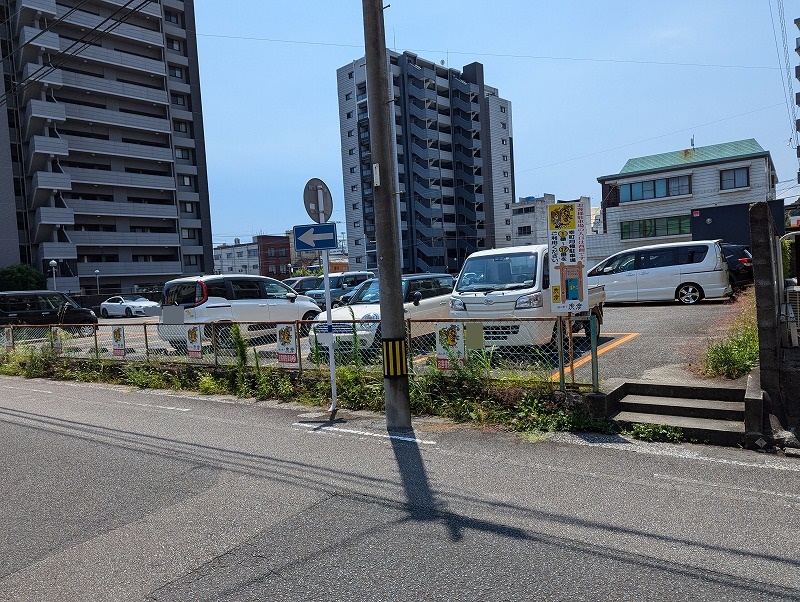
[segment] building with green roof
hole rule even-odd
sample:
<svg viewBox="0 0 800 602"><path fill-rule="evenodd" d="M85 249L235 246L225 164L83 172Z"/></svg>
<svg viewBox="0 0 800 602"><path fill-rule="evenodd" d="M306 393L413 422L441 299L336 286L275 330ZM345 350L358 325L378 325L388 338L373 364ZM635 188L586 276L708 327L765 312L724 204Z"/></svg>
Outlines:
<svg viewBox="0 0 800 602"><path fill-rule="evenodd" d="M629 159L618 173L599 177L601 188L602 232L590 242L594 252L590 256L609 255L617 251L649 244L711 239L721 239L731 243L749 244L749 205L758 201L769 201L779 229L783 227L782 201L775 199L775 186L778 180L770 154L754 138L707 146L697 147Z"/></svg>

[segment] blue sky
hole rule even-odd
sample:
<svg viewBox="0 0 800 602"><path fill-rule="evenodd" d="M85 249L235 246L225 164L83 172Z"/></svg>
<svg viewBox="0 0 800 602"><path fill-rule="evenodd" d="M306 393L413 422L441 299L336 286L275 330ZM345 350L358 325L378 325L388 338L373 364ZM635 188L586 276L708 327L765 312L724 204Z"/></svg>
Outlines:
<svg viewBox="0 0 800 602"><path fill-rule="evenodd" d="M386 0L385 21L387 46L401 52L407 50L457 69L476 60L484 64L486 81L512 102L517 197L552 193L562 200L588 195L596 206L601 199L597 177L618 172L628 158L688 148L693 136L696 147L754 137L772 156L779 177L778 196L798 197L798 164L786 91L793 104L797 88L795 40L800 34L793 22L800 14L785 14L791 77L787 77L777 0L674 0L663 2L575 0L560 2L549 0ZM214 244L259 234L279 234L295 225L310 223L301 199L304 184L314 176L326 181L334 198L334 221L344 221L339 127L335 69L364 55L361 1L353 0L289 2L239 0L226 4L197 0L196 12Z"/></svg>

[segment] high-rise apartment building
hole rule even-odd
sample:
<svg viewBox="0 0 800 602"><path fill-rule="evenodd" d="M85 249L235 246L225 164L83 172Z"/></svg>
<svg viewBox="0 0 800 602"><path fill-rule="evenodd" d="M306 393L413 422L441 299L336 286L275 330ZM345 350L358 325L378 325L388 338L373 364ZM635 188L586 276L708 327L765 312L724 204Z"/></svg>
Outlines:
<svg viewBox="0 0 800 602"><path fill-rule="evenodd" d="M404 272L457 272L468 254L476 250L511 245L511 205L514 198L511 103L499 97L498 90L485 84L482 64L473 63L458 71L421 58L410 52L400 54L387 50L391 81L386 82L394 101L392 108L393 139L396 155L394 173L380 176L394 178L398 198L402 267ZM365 62L363 58L337 69L347 241L351 269L376 269L375 216Z"/></svg>
<svg viewBox="0 0 800 602"><path fill-rule="evenodd" d="M2 0L0 4L4 118L0 118L0 266L22 261L50 275L49 263L55 259L58 287L62 290L94 289L96 281L106 290L131 290L135 285L158 284L182 274L198 274L212 271L212 245L193 0Z"/></svg>

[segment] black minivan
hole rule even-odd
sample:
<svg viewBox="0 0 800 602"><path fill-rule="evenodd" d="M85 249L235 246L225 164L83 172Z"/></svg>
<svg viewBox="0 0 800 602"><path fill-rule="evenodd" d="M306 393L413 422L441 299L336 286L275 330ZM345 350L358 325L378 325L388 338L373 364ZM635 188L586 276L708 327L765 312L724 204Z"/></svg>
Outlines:
<svg viewBox="0 0 800 602"><path fill-rule="evenodd" d="M98 321L94 311L82 307L65 293L47 290L36 291L10 291L0 292L0 325L23 325L38 326L61 325L76 326L70 330L77 334L88 336L94 333Z"/></svg>

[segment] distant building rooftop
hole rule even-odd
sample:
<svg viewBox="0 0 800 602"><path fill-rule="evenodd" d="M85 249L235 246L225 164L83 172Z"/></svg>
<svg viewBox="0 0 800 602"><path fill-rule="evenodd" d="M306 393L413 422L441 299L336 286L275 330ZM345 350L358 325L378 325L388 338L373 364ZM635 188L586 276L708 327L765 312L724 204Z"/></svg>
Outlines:
<svg viewBox="0 0 800 602"><path fill-rule="evenodd" d="M623 175L627 175L672 169L685 166L726 161L759 156L769 156L769 152L764 150L755 139L748 139L737 141L688 149L629 159L619 173L598 178L599 182Z"/></svg>

